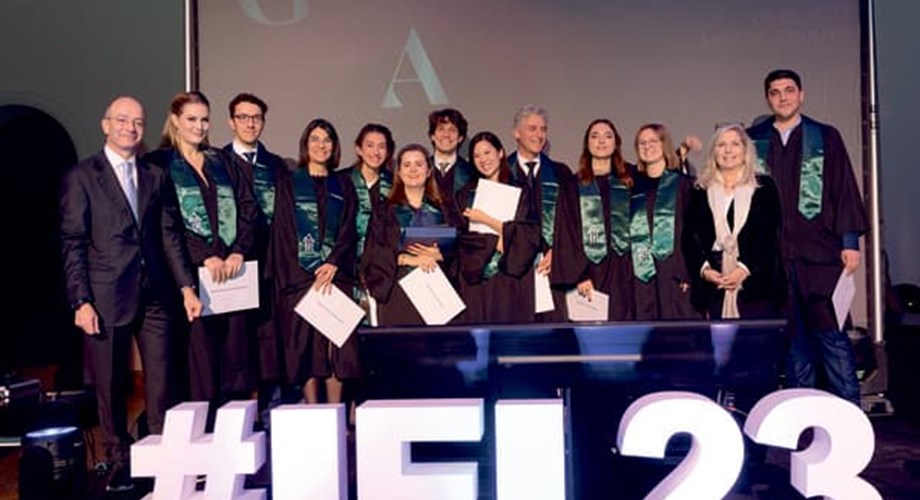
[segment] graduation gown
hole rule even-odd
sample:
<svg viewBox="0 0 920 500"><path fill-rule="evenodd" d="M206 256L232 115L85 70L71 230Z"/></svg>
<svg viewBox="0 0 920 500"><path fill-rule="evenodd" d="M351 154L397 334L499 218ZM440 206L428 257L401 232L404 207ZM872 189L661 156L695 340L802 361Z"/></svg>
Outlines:
<svg viewBox="0 0 920 500"><path fill-rule="evenodd" d="M558 218L558 204L562 194L563 185L574 176L568 166L553 160L543 153L540 154L540 166L534 183L530 183L518 157L519 153L515 152L508 156L508 160L512 175L512 184L523 188L530 203L528 218L537 221L541 224L541 246L540 251L544 254L555 246L556 234L549 240L542 234L542 224L547 223L555 229ZM554 286L552 290L552 295L555 307L553 311L537 314L536 321L541 322L564 322L568 321L565 299L565 290ZM557 206L555 215L547 213L545 209L544 200L550 193L544 193L544 187L543 182L551 175L557 181L559 189L555 201ZM532 269L524 278L526 287L534 288L534 273ZM554 250L554 261L560 255Z"/></svg>
<svg viewBox="0 0 920 500"><path fill-rule="evenodd" d="M276 381L284 378L283 346L280 331L279 319L276 310L280 295L270 268L268 250L271 222L278 207L276 195L270 206L271 218L259 198L254 168L267 168L275 180L275 189L277 189L277 179L289 170L282 158L269 151L259 141L254 165L234 152L232 143L226 145L223 149L235 162L241 174L253 188L256 205L256 217L254 225L253 246L246 260L256 260L259 264L259 293L260 305L258 309L249 312L249 329L255 334L257 342L258 376L261 381Z"/></svg>
<svg viewBox="0 0 920 500"><path fill-rule="evenodd" d="M633 284L635 300L635 320L643 321L703 319L701 314L693 309L690 289L693 279L687 269L680 246L684 224L683 219L693 186L692 178L682 174L675 174L679 177L674 206L674 230L673 249L669 255L660 259L655 259L655 274L648 283L636 278ZM660 178L651 178L640 171L634 175L635 185L633 191L644 195L645 200L644 207L652 237L654 237L654 228L655 207L659 192Z"/></svg>
<svg viewBox="0 0 920 500"><path fill-rule="evenodd" d="M744 280L737 299L739 314L742 319L781 317L786 288L785 276L780 254L780 239L782 219L778 192L771 178L764 176L757 176L759 187L754 191L748 216L744 226L737 234L739 254L738 261L746 266L751 274ZM698 310L709 313L712 319L720 319L724 294L712 283L703 279L699 273L706 261L716 269L720 269L720 257L712 252L715 237L714 215L710 209L706 189L692 189L684 221L684 230L682 236L682 248L688 269L692 273L693 281L691 286L693 303Z"/></svg>
<svg viewBox="0 0 920 500"><path fill-rule="evenodd" d="M782 254L788 269L794 273L796 280L789 280L795 288L794 293L803 300L806 328L812 331L838 329L831 300L832 294L843 267L840 256L843 249L842 238L845 233L864 234L869 227L862 201L847 152L839 133L834 127L802 117L803 121L791 133L785 146L778 131L774 127L772 118L748 130L749 135L758 142L767 141L766 168L775 182L782 209ZM822 181L821 210L813 219L807 219L798 211L803 145L803 126L807 120L821 129L824 154Z"/></svg>
<svg viewBox="0 0 920 500"><path fill-rule="evenodd" d="M300 264L298 252L299 237L295 209L295 197L293 175L285 173L278 182L275 218L272 226L270 247L272 271L281 293L281 321L288 382L298 385L311 377L347 379L362 376L362 371L358 351L358 338L353 334L340 349L294 311L296 305L315 283L315 272L305 270ZM356 239L355 221L356 201L355 189L348 174L334 173L324 177L311 177L317 200L318 221L313 221L318 229L320 242L326 239L328 201L333 183L337 184L336 192L341 193L343 200L339 226L334 246L324 261L338 267L332 283L349 296L355 283Z"/></svg>
<svg viewBox="0 0 920 500"><path fill-rule="evenodd" d="M496 235L469 232L469 219L463 218L458 243L459 292L466 305L466 309L460 318L461 322L482 324L505 323L532 323L534 319L534 288L521 278L532 271L533 261L542 243L539 225L536 221L527 219L529 202L522 191L514 220L505 222L502 227L503 249L496 274L486 279L482 273L493 257L498 239ZM478 178L462 188L456 195L457 214L473 205Z"/></svg>
<svg viewBox="0 0 920 500"><path fill-rule="evenodd" d="M192 175L198 185L212 233L211 239L192 231L183 221L184 244L193 266L200 268L208 257L215 256L224 259L233 253L250 256L254 242L254 228L257 217L257 209L251 186L232 157L220 149L208 148L205 152L204 180L192 171ZM256 365L253 358L255 351L248 333L247 312L240 311L198 318L190 324L188 335L188 358L190 377L190 396L193 400L210 401L221 401L228 398L246 396L255 388ZM236 211L236 235L232 242L226 243L219 236L218 197L214 171L219 168L225 172L232 189ZM181 154L172 148L163 148L150 153L146 160L170 173L170 163ZM192 169L186 162L185 168Z"/></svg>
<svg viewBox="0 0 920 500"><path fill-rule="evenodd" d="M370 220L360 269L370 293L378 303L378 319L380 326L403 326L424 325L425 323L397 281L416 268L409 266L397 266L398 256L400 252L401 228L394 204L387 202L378 206ZM449 251L441 250L444 260L438 264L452 283L456 283L456 248ZM453 209L448 205L444 205L441 209L444 224L459 227L459 221Z"/></svg>
<svg viewBox="0 0 920 500"><path fill-rule="evenodd" d="M579 181L577 177L571 177L561 189L557 208L554 253L550 277L554 285L570 289L575 287L579 283L590 278L595 289L609 295L608 318L611 321L635 320L635 298L634 287L635 279L632 268L631 255L628 250L622 255L617 254L610 242L611 223L610 212L610 176L596 176L604 216L605 232L604 237L607 244L607 255L600 262L595 263L588 259L583 246L581 211L579 197Z"/></svg>
<svg viewBox="0 0 920 500"><path fill-rule="evenodd" d="M433 155L429 160L433 170L434 177L443 200L452 205L456 205L456 194L468 183L477 176L475 167L468 161L458 154L455 162L449 169L446 174L442 174Z"/></svg>

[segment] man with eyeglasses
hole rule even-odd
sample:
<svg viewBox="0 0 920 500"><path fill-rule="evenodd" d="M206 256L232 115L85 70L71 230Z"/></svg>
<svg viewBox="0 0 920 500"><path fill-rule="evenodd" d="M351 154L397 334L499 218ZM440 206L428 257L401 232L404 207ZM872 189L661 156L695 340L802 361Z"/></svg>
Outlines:
<svg viewBox="0 0 920 500"><path fill-rule="evenodd" d="M822 365L832 392L860 406L860 394L853 350L847 334L838 326L831 297L841 272L853 274L860 262L859 238L869 227L846 148L838 131L832 126L818 122L802 114L804 95L800 76L792 70L778 69L769 73L764 80L764 93L773 117L747 130L755 143L759 160L774 179L780 195L783 217L781 247L789 284L791 347L787 368L788 382L792 387L814 387L816 383L815 365Z"/></svg>
<svg viewBox="0 0 920 500"><path fill-rule="evenodd" d="M257 338L259 360L259 407L264 410L279 399L278 385L284 372L281 362L283 353L280 332L274 317L275 290L274 284L265 266L270 229L274 213L276 178L287 167L283 159L267 150L260 140L264 128L268 106L261 98L249 93L240 93L231 100L228 106L230 116L228 122L233 134L232 142L223 147L225 151L233 154L237 165L252 186L259 210L252 256L259 262L260 288L260 308L249 315L250 330ZM262 412L262 423L267 424L268 412Z"/></svg>
<svg viewBox="0 0 920 500"><path fill-rule="evenodd" d="M201 314L201 304L195 292L191 266L183 252L181 243L182 223L179 216L176 195L166 172L148 165L137 156L146 124L144 109L133 97L120 97L112 101L101 120L105 141L102 151L68 169L63 177L60 201L60 233L67 296L74 310L74 322L85 334L85 362L91 383L95 386L102 441L112 472L107 484L108 491L124 491L133 488L128 461L131 441L127 419L127 396L132 384L130 372L130 339L136 338L143 365L147 423L151 433L162 433L165 412L172 401L168 383L172 368L171 347L176 300L180 289L186 315L190 321Z"/></svg>

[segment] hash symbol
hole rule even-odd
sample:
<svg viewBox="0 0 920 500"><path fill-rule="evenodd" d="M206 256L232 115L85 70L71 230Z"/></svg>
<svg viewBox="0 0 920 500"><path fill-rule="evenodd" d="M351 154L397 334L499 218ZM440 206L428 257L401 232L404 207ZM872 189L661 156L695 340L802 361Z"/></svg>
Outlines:
<svg viewBox="0 0 920 500"><path fill-rule="evenodd" d="M265 432L252 433L252 427L256 410L256 401L235 401L226 404L217 411L214 434L205 434L208 406L207 402L189 402L178 405L167 411L162 435L152 435L131 446L131 472L133 477L154 477L154 492L145 498L156 500L163 499L187 499L198 498L228 500L233 499L266 499L266 490L247 490L243 488L245 475L255 473L265 461ZM206 476L205 491L195 492L195 478L200 475Z"/></svg>

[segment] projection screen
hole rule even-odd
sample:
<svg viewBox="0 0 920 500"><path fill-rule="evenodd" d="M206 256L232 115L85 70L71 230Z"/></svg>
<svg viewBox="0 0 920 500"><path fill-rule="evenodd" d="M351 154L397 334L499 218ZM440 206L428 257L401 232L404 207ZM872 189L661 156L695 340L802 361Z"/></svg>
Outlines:
<svg viewBox="0 0 920 500"><path fill-rule="evenodd" d="M860 2L835 0L740 2L733 0L463 0L236 0L197 0L198 85L212 101L212 143L220 146L230 140L226 103L239 91L253 92L266 100L270 108L263 140L269 148L286 157L296 157L298 138L309 119L322 116L335 124L343 144L343 165L355 161L352 143L359 128L368 121L390 125L398 145L416 141L427 145L427 113L445 106L459 108L470 122L470 134L487 129L500 135L508 152L513 151L512 118L518 107L531 102L544 106L549 112L550 157L572 165L576 163L585 126L596 117L609 117L618 126L627 160L634 161L633 139L637 127L648 122L665 123L677 139L693 133L707 142L715 124L732 121L748 123L767 112L761 80L770 69L784 67L798 70L804 79L805 113L840 128L860 183L862 179ZM853 309L857 324L865 324L865 294L860 294Z"/></svg>

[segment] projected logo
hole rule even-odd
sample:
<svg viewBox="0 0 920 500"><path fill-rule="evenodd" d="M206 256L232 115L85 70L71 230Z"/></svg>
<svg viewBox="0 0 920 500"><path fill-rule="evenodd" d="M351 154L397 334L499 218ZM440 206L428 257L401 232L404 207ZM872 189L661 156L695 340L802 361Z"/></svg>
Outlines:
<svg viewBox="0 0 920 500"><path fill-rule="evenodd" d="M287 26L298 22L306 18L308 14L309 0L292 0L292 7L290 17L274 20L270 19L265 13L260 5L260 0L239 0L240 7L249 18L256 23L268 26Z"/></svg>

